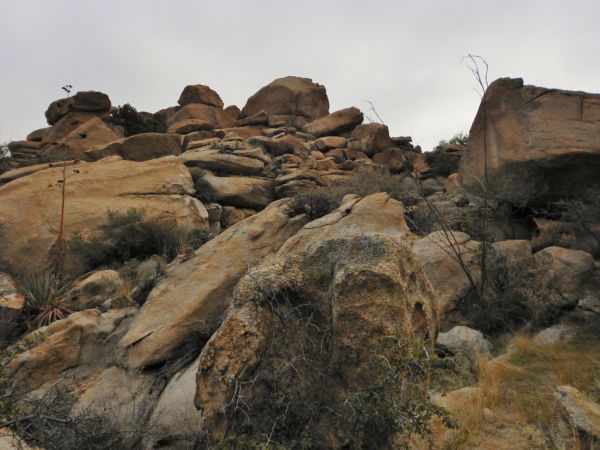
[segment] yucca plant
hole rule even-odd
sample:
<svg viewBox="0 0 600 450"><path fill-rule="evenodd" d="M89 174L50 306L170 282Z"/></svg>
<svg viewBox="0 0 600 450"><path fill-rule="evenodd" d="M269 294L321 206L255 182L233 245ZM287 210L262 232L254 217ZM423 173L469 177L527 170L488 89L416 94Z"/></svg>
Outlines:
<svg viewBox="0 0 600 450"><path fill-rule="evenodd" d="M36 327L46 326L55 321L65 318L72 312L70 308L71 304L68 294L68 285L55 275L48 272L41 272L24 278L22 282L22 290L26 299L25 304L25 310L32 318L32 324Z"/></svg>

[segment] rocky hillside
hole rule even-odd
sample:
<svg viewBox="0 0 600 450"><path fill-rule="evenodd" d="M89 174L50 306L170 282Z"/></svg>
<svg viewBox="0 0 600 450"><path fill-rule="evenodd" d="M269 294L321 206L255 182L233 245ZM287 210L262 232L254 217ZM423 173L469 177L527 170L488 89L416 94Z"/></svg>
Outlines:
<svg viewBox="0 0 600 450"><path fill-rule="evenodd" d="M488 86L465 145L458 138L425 153L406 136L390 137L387 125L371 121L355 106L330 113L326 88L305 78L287 77L275 80L251 96L244 107L225 106L218 93L204 85L185 86L176 105L151 114L127 105L114 107L106 93L87 91L51 103L45 114L49 127L31 132L24 140L9 143L10 157L3 162L0 177L0 331L2 342L0 382L0 441L6 448L275 449L441 448L450 449L596 448L600 435L600 95L526 86L521 79L500 79Z"/></svg>

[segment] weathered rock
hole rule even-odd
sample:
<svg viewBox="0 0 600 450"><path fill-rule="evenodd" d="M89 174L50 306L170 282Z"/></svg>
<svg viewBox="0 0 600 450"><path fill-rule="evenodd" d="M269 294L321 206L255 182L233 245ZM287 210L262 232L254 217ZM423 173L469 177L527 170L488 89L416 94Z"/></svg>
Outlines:
<svg viewBox="0 0 600 450"><path fill-rule="evenodd" d="M388 148L378 153L373 156L373 162L376 164L381 165L388 168L392 173L399 173L404 168L405 164L405 158L402 150L395 148Z"/></svg>
<svg viewBox="0 0 600 450"><path fill-rule="evenodd" d="M461 352L467 356L473 363L477 363L478 358L482 356L489 356L492 348L491 343L478 331L465 326L456 326L446 332L437 334L436 346L443 349L451 352L455 354Z"/></svg>
<svg viewBox="0 0 600 450"><path fill-rule="evenodd" d="M459 301L467 295L477 282L477 273L474 267L476 253L480 244L471 240L469 235L459 232L452 232L436 231L422 239L414 241L412 247L413 251L423 266L423 270L426 276L431 283L437 295L437 303L441 319L450 311L455 308ZM461 266L459 255L471 275L471 281Z"/></svg>
<svg viewBox="0 0 600 450"><path fill-rule="evenodd" d="M363 122L364 118L362 112L356 107L345 108L314 120L304 125L303 130L308 133L316 137L329 136L334 136L352 130Z"/></svg>
<svg viewBox="0 0 600 450"><path fill-rule="evenodd" d="M120 302L125 303L127 295L124 282L119 273L113 270L100 270L86 275L86 276L76 282L69 293L69 297L73 303L75 308L80 310L90 308L99 307L107 302L111 305L115 305Z"/></svg>
<svg viewBox="0 0 600 450"><path fill-rule="evenodd" d="M460 175L457 173L451 173L446 179L444 185L445 190L450 193L451 192L458 191L462 189L462 185L460 179Z"/></svg>
<svg viewBox="0 0 600 450"><path fill-rule="evenodd" d="M391 234L387 234L385 225L376 234L374 222L368 222L365 235L361 235L361 224L352 222L353 213L362 218L358 208L340 220L337 214L323 217L329 224L322 227L307 225L299 243L292 245L286 243L277 256L254 269L238 283L234 296L234 306L221 326L203 349L199 363L195 405L202 413L205 430L218 440L229 427L233 412L227 405L236 386L256 376L257 386L244 397L249 409L258 408L269 399L262 387L263 380L270 379L276 390L295 378L294 397L298 400L290 407L293 412L318 389L320 396L327 394L331 407L342 403L346 396L365 382L360 369L369 362L371 349L386 336L399 335L419 338L435 335L435 308L433 295L408 247L398 239L399 230L390 228ZM338 448L348 432L334 415L316 411L310 421L325 426L327 448ZM324 384L318 386L309 382L311 374L322 374ZM296 305L306 313L306 321L292 315ZM302 350L291 342L306 342ZM266 424L252 420L261 431ZM274 371L279 377L264 378ZM314 348L309 342L323 342ZM314 365L306 366L306 360L313 361ZM284 396L282 400L285 406L288 399ZM324 342L321 332L328 336Z"/></svg>
<svg viewBox="0 0 600 450"><path fill-rule="evenodd" d="M539 331L534 337L533 340L535 344L550 345L569 342L576 334L576 327L566 324L557 324Z"/></svg>
<svg viewBox="0 0 600 450"><path fill-rule="evenodd" d="M222 109L215 106L204 105L200 103L190 103L177 111L170 121L170 125L185 120L194 119L203 120L213 125L213 127L218 127L222 110Z"/></svg>
<svg viewBox="0 0 600 450"><path fill-rule="evenodd" d="M111 103L109 97L103 93L95 91L82 91L77 93L72 97L57 100L51 103L45 114L48 124L52 125L59 121L64 116L73 111L100 113L107 112L111 109Z"/></svg>
<svg viewBox="0 0 600 450"><path fill-rule="evenodd" d="M30 141L41 142L44 137L49 131L52 127L44 127L46 128L41 128L33 131L28 134L26 138L26 140Z"/></svg>
<svg viewBox="0 0 600 450"><path fill-rule="evenodd" d="M169 133L186 134L198 131L205 131L214 129L214 124L205 120L201 119L187 119L176 122L169 126L167 132Z"/></svg>
<svg viewBox="0 0 600 450"><path fill-rule="evenodd" d="M230 206L223 206L223 213L221 219L221 223L224 228L228 228L233 225L257 213L256 211L251 209L245 209L237 208Z"/></svg>
<svg viewBox="0 0 600 450"><path fill-rule="evenodd" d="M86 122L97 117L95 114L86 112L70 112L70 113L61 118L58 122L53 125L43 137L41 142L43 146L47 146L57 144L62 139L81 126Z"/></svg>
<svg viewBox="0 0 600 450"><path fill-rule="evenodd" d="M108 366L116 362L117 356L112 345L108 345L107 339L119 326L123 327L136 309L130 308L113 310L103 313L95 309L87 310L71 314L65 319L60 320L33 332L44 337L37 345L15 356L10 362L9 367L14 370L20 383L25 384L34 389L47 382L58 379L65 370L88 364L92 364L98 367Z"/></svg>
<svg viewBox="0 0 600 450"><path fill-rule="evenodd" d="M543 266L553 288L558 289L562 296L569 298L576 296L594 269L594 258L589 254L582 251L566 249L561 247L549 247L534 254L534 259Z"/></svg>
<svg viewBox="0 0 600 450"><path fill-rule="evenodd" d="M198 368L199 357L191 364L174 375L162 392L150 417L147 434L144 438L147 448L156 448L159 442L169 442L170 446L177 448L193 448L202 428L203 421L200 412L195 408L194 401L196 389L196 375Z"/></svg>
<svg viewBox="0 0 600 450"><path fill-rule="evenodd" d="M232 291L239 278L253 265L278 250L281 245L303 225L303 218L293 218L286 201L279 201L272 204L263 211L229 228L196 251L194 257L184 262L170 266L167 270L165 278L154 288L119 345L127 351L127 362L132 367L145 367L165 361L185 349L181 346L192 338L196 342L203 339L208 339L219 325L229 304ZM177 304L176 309L171 306Z"/></svg>
<svg viewBox="0 0 600 450"><path fill-rule="evenodd" d="M303 119L305 123L328 114L329 104L325 87L314 83L309 79L289 76L275 80L250 97L242 110L242 114L247 117L257 114L263 111L269 116L276 115L287 115L292 116L296 119Z"/></svg>
<svg viewBox="0 0 600 450"><path fill-rule="evenodd" d="M352 133L352 139L349 144L357 147L356 150L361 151L371 157L375 154L380 152L392 146L392 143L389 136L388 126L376 123L370 123L357 126Z"/></svg>
<svg viewBox="0 0 600 450"><path fill-rule="evenodd" d="M262 125L267 126L269 119L267 115L264 111L258 113L251 116L239 119L236 121L235 125L239 127L257 125Z"/></svg>
<svg viewBox="0 0 600 450"><path fill-rule="evenodd" d="M12 336L18 325L17 321L23 309L25 302L25 298L18 292L16 284L14 280L10 275L0 272L0 341L8 340Z"/></svg>
<svg viewBox="0 0 600 450"><path fill-rule="evenodd" d="M194 193L193 182L187 168L173 157L139 163L131 161L100 161L92 164L86 163L68 167L65 200L65 237L69 238L76 233L87 233L97 230L104 220L109 210L123 211L133 208L144 210L149 217L175 219L183 225L204 228L208 227L206 210L199 201L190 196ZM61 211L61 188L58 181L62 180L62 167L43 170L0 186L0 222L3 226L5 235L3 262L13 267L30 271L45 264L45 256L56 240Z"/></svg>
<svg viewBox="0 0 600 450"><path fill-rule="evenodd" d="M222 205L233 206L241 208L260 209L264 208L275 199L273 181L266 178L255 177L235 176L220 177L206 171L201 177L201 185L197 179L196 187L201 190L201 194L210 198L214 201Z"/></svg>
<svg viewBox="0 0 600 450"><path fill-rule="evenodd" d="M490 181L489 189L502 198L511 201L524 204L542 203L550 199L560 197L564 198L597 181L598 166L600 162L600 95L541 88L523 85L523 80L503 78L495 81L487 89L470 131L467 150L462 160L460 170L464 186L475 192L482 192L478 180L484 179L484 154L487 154L487 168ZM484 152L484 135L487 131L486 148Z"/></svg>
<svg viewBox="0 0 600 450"><path fill-rule="evenodd" d="M4 184L8 182L31 174L39 171L54 167L68 167L78 163L78 161L64 161L53 163L49 163L37 164L10 170L1 174L0 175L0 184Z"/></svg>
<svg viewBox="0 0 600 450"><path fill-rule="evenodd" d="M333 136L327 136L320 138L315 141L315 146L321 151L325 151L331 149L344 148L347 143L347 139L343 137Z"/></svg>
<svg viewBox="0 0 600 450"><path fill-rule="evenodd" d="M492 247L504 260L504 265L508 268L516 268L529 259L532 255L532 249L531 242L526 240L508 240L493 243Z"/></svg>
<svg viewBox="0 0 600 450"><path fill-rule="evenodd" d="M568 385L557 386L554 395L566 412L571 423L576 429L597 440L600 440L600 405L593 402L577 389Z"/></svg>
<svg viewBox="0 0 600 450"><path fill-rule="evenodd" d="M197 84L197 85L187 85L182 92L178 101L178 105L185 106L191 103L198 103L223 108L224 104L217 92L216 92L206 85Z"/></svg>
<svg viewBox="0 0 600 450"><path fill-rule="evenodd" d="M138 161L144 161L171 155L180 155L182 148L183 137L178 134L148 133L143 133L113 142L106 146L93 149L86 152L87 156L94 160L98 160L113 155L118 155L127 160Z"/></svg>
<svg viewBox="0 0 600 450"><path fill-rule="evenodd" d="M180 155L180 159L189 167L197 167L223 174L242 175L261 175L265 170L265 163L258 159L244 156L235 152L228 152L217 150L201 150L189 150Z"/></svg>
<svg viewBox="0 0 600 450"><path fill-rule="evenodd" d="M103 146L120 138L102 121L98 117L94 117L75 129L55 144L43 150L40 154L41 160L47 162L78 159L76 160L87 160L89 157L86 151L101 146Z"/></svg>

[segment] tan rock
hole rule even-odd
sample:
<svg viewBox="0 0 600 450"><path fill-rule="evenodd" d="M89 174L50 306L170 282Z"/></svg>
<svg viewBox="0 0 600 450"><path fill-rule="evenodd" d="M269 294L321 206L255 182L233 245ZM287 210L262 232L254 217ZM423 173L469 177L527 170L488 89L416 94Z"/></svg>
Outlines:
<svg viewBox="0 0 600 450"><path fill-rule="evenodd" d="M256 136L262 136L263 134L261 126L254 126L236 127L234 126L228 127L224 127L217 130L225 135L231 134L236 136L242 139L242 140L250 138Z"/></svg>
<svg viewBox="0 0 600 450"><path fill-rule="evenodd" d="M487 165L490 182L488 188L503 199L524 204L542 203L553 198L576 195L578 189L597 182L598 164L600 160L600 95L541 88L533 86L524 86L522 79L503 78L493 82L486 92L470 131L468 147L460 167L463 185L474 192L481 192L480 180L484 179L484 154L487 153ZM487 150L484 152L484 133L487 129Z"/></svg>
<svg viewBox="0 0 600 450"><path fill-rule="evenodd" d="M98 116L93 113L85 112L70 112L53 125L43 137L41 143L45 146L57 144L62 139L78 128L86 122Z"/></svg>
<svg viewBox="0 0 600 450"><path fill-rule="evenodd" d="M182 149L183 137L178 134L148 133L143 133L115 141L105 146L92 149L87 151L85 154L93 160L98 160L113 155L118 155L127 160L138 161L144 161L171 155L179 155Z"/></svg>
<svg viewBox="0 0 600 450"><path fill-rule="evenodd" d="M76 282L69 293L69 296L75 308L82 310L101 306L104 304L114 305L124 301L127 296L126 287L122 278L118 272L114 270L100 270L85 275Z"/></svg>
<svg viewBox="0 0 600 450"><path fill-rule="evenodd" d="M223 213L221 219L221 223L224 228L228 228L237 223L257 213L256 211L251 209L236 208L231 206L223 206Z"/></svg>
<svg viewBox="0 0 600 450"><path fill-rule="evenodd" d="M347 139L343 137L333 136L326 136L320 138L315 141L315 144L318 149L322 151L339 148L344 148L347 143Z"/></svg>
<svg viewBox="0 0 600 450"><path fill-rule="evenodd" d="M459 255L473 278L473 282L477 284L478 276L475 265L476 254L480 244L471 240L469 235L461 232L452 232L436 231L421 239L412 242L412 249L415 255L422 265L425 274L437 294L437 303L441 319L458 304L461 299L465 297L472 287L471 281L461 266Z"/></svg>
<svg viewBox="0 0 600 450"><path fill-rule="evenodd" d="M74 313L64 319L54 322L48 326L36 330L29 340L36 341L35 335L43 337L38 344L27 350L16 355L10 362L9 367L14 370L19 381L34 389L47 382L58 379L65 370L82 365L93 364L99 367L111 365L117 358L113 346L107 344L106 339L121 325L125 324L136 309L130 308L109 311L105 313L92 309Z"/></svg>
<svg viewBox="0 0 600 450"><path fill-rule="evenodd" d="M190 339L208 339L219 325L231 301L230 296L237 281L250 267L278 250L281 245L303 225L302 218L294 219L286 201L277 201L263 211L229 228L196 251L194 257L182 263L171 265L167 270L165 278L154 288L120 344L127 352L127 362L132 367L144 367L165 361L181 350L181 345ZM176 303L178 308L170 307Z"/></svg>
<svg viewBox="0 0 600 450"><path fill-rule="evenodd" d="M453 192L462 189L461 179L460 178L460 174L458 173L453 173L448 176L445 181L444 186L446 192Z"/></svg>
<svg viewBox="0 0 600 450"><path fill-rule="evenodd" d="M46 128L41 128L33 131L28 134L26 138L26 140L30 141L41 142L44 137L49 131L52 127L44 127Z"/></svg>
<svg viewBox="0 0 600 450"><path fill-rule="evenodd" d="M392 146L392 143L389 136L388 126L376 123L370 123L357 126L352 133L352 139L356 142L358 146L357 150L361 151L368 156L372 156Z"/></svg>
<svg viewBox="0 0 600 450"><path fill-rule="evenodd" d="M578 430L595 439L600 439L600 406L589 399L581 392L577 389L568 385L563 385L557 387L554 395L566 412L572 425Z"/></svg>
<svg viewBox="0 0 600 450"><path fill-rule="evenodd" d="M187 119L176 122L169 126L167 132L169 133L186 134L197 131L205 131L214 129L214 124L205 120L201 119Z"/></svg>
<svg viewBox="0 0 600 450"><path fill-rule="evenodd" d="M224 104L217 92L216 92L206 85L197 84L197 85L187 85L182 92L178 101L179 105L184 106L191 103L198 103L223 108Z"/></svg>
<svg viewBox="0 0 600 450"><path fill-rule="evenodd" d="M328 114L329 104L325 87L314 83L310 79L289 76L277 79L261 89L249 99L242 110L242 114L247 117L264 111L268 116L277 115L290 115L310 121Z"/></svg>
<svg viewBox="0 0 600 450"><path fill-rule="evenodd" d="M201 177L202 183L202 189L216 202L223 205L254 209L260 210L264 208L275 199L273 188L273 181L266 178L243 176L232 176L220 177L206 171Z"/></svg>
<svg viewBox="0 0 600 450"><path fill-rule="evenodd" d="M325 379L335 378L336 384L328 387L326 393L333 407L347 399L347 392L359 389L365 382L360 370L370 360L369 351L386 336L399 335L420 338L436 333L434 298L417 261L412 257L410 249L401 241L403 234L399 228L377 224L362 217L359 205L374 207L384 201L385 194L363 199L348 199L356 205L341 218L336 213L309 224L280 250L276 256L253 269L239 282L234 294L234 304L224 322L202 350L199 363L195 404L202 413L205 430L218 440L231 425L229 421L232 412L227 405L236 388L255 376L260 380L275 369L280 376L270 379L276 389L289 378L301 381L294 385L294 397L298 402L290 405L290 415L316 387L305 380L311 376L307 373L325 373ZM346 436L344 430L327 412L315 411L314 423L327 423L328 435L336 436L325 446L338 449ZM267 399L260 390L247 392L243 399L250 409L259 408ZM389 199L386 210L392 216L401 215L402 205ZM289 310L306 308L306 320L294 320ZM321 333L326 333L326 345L313 345L308 342L321 342ZM261 429L266 425L251 418L252 423ZM300 349L291 342L304 342L308 344ZM337 391L337 383L345 388ZM289 399L282 397L284 406Z"/></svg>
<svg viewBox="0 0 600 450"><path fill-rule="evenodd" d="M562 295L568 297L575 296L580 290L585 281L591 274L594 269L594 258L588 253L582 251L553 246L554 247L548 247L534 254L534 259L540 263L545 268L545 272L551 281L553 287L559 290Z"/></svg>
<svg viewBox="0 0 600 450"><path fill-rule="evenodd" d="M352 130L363 122L364 118L362 113L357 107L352 107L340 110L319 118L304 125L303 130L308 133L316 137L329 136L334 136L341 133Z"/></svg>
<svg viewBox="0 0 600 450"><path fill-rule="evenodd" d="M120 139L103 121L96 117L94 117L75 129L55 144L45 149L40 153L40 157L43 161L47 162L78 159L83 160L90 159L86 151L109 143Z"/></svg>
<svg viewBox="0 0 600 450"><path fill-rule="evenodd" d="M206 150L200 149L198 150L189 150L181 155L180 158L188 167L198 167L222 174L243 175L259 175L263 173L265 169L265 165L261 160L247 157L238 154L216 150Z"/></svg>
<svg viewBox="0 0 600 450"><path fill-rule="evenodd" d="M178 110L176 114L171 118L170 123L171 124L190 119L198 119L209 123L216 127L218 126L220 120L220 116L222 112L222 108L196 103L190 103Z"/></svg>
<svg viewBox="0 0 600 450"><path fill-rule="evenodd" d="M203 228L208 227L206 210L199 201L190 196L194 191L193 182L187 168L173 157L139 163L131 161L104 161L91 164L80 164L68 167L65 201L65 238L77 233L89 233L98 229L109 211L124 211L134 207L143 210L151 217L173 218L182 224ZM28 272L44 264L46 254L57 238L61 209L61 187L57 182L62 179L63 168L57 167L40 171L0 186L0 224L4 225L5 239L3 262L16 269L24 269Z"/></svg>
<svg viewBox="0 0 600 450"><path fill-rule="evenodd" d="M373 156L373 163L386 167L393 173L399 173L405 166L405 158L402 150L395 148L387 148Z"/></svg>
<svg viewBox="0 0 600 450"><path fill-rule="evenodd" d="M53 163L49 163L37 164L29 166L10 170L1 174L0 175L0 185L8 182L31 174L39 171L48 169L54 167L69 167L80 162L74 160L72 161L62 161Z"/></svg>
<svg viewBox="0 0 600 450"><path fill-rule="evenodd" d="M74 111L100 113L108 112L111 107L111 103L109 97L103 93L95 91L82 91L77 93L72 97L65 98L57 100L50 104L45 114L47 120L50 125L53 125L70 112Z"/></svg>

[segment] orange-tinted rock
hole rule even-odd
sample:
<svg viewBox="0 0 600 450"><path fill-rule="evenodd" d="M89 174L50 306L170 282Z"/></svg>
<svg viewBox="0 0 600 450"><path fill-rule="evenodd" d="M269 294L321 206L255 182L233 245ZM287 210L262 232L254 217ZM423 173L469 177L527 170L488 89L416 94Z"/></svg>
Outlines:
<svg viewBox="0 0 600 450"><path fill-rule="evenodd" d="M217 92L216 92L206 85L197 84L199 85L187 85L182 92L178 101L179 105L184 106L191 103L199 103L223 108L224 104Z"/></svg>
<svg viewBox="0 0 600 450"><path fill-rule="evenodd" d="M363 152L368 156L372 156L392 146L392 143L389 136L388 126L376 123L370 123L357 126L352 133L352 145L356 145L358 150Z"/></svg>
<svg viewBox="0 0 600 450"><path fill-rule="evenodd" d="M354 107L343 109L319 118L306 124L303 128L304 131L313 135L316 137L327 136L333 136L348 131L350 131L362 123L364 119L363 114L358 108Z"/></svg>

